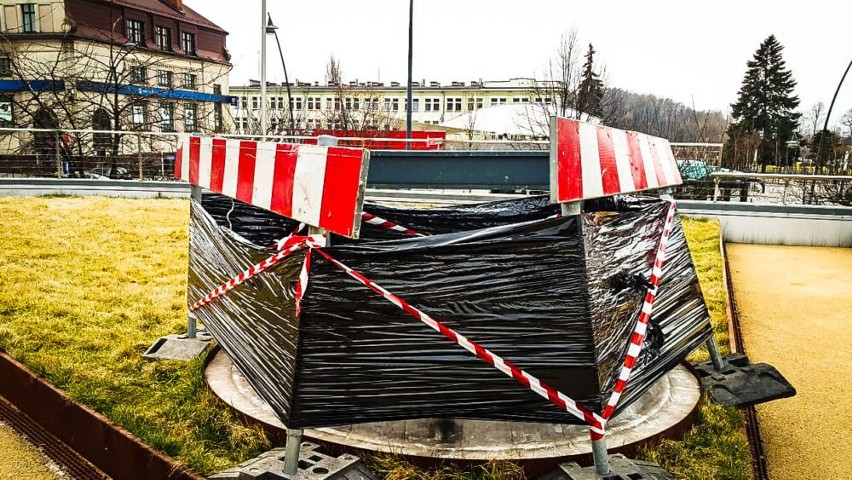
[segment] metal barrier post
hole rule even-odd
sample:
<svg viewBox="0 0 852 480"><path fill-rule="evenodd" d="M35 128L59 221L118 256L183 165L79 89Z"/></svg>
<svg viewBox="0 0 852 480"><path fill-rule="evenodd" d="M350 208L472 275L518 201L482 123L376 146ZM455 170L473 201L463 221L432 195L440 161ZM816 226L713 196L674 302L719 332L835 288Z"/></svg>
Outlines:
<svg viewBox="0 0 852 480"><path fill-rule="evenodd" d="M291 429L287 428L287 437L285 449L284 466L284 473L287 475L292 475L297 474L301 443L303 433L303 429Z"/></svg>
<svg viewBox="0 0 852 480"><path fill-rule="evenodd" d="M714 335L709 338L706 343L714 369L717 370L722 370L724 367L724 360L719 351Z"/></svg>
<svg viewBox="0 0 852 480"><path fill-rule="evenodd" d="M185 338L189 339L193 339L197 337L197 324L195 316L193 313L188 313L188 319L187 332ZM201 203L202 188L191 184L190 199Z"/></svg>
<svg viewBox="0 0 852 480"><path fill-rule="evenodd" d="M139 172L139 181L143 180L143 171L142 150L142 146L141 135L137 133L136 135L137 143L138 170Z"/></svg>
<svg viewBox="0 0 852 480"><path fill-rule="evenodd" d="M57 177L60 178L62 177L62 164L61 153L59 145L60 137L60 133L58 130L55 134L55 142L54 146L56 162L57 166Z"/></svg>
<svg viewBox="0 0 852 480"><path fill-rule="evenodd" d="M592 454L596 473L602 476L610 473L610 468L605 437L603 437L597 440L592 440Z"/></svg>

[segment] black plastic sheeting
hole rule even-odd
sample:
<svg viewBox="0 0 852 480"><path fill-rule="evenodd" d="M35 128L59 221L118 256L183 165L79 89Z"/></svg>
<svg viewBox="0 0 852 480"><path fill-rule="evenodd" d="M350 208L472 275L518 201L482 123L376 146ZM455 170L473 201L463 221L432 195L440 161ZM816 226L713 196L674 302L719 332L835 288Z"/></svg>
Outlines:
<svg viewBox="0 0 852 480"><path fill-rule="evenodd" d="M428 314L595 411L601 411L616 381L643 298L669 204L658 199L627 197L587 202L583 215L546 219L560 210L543 196L524 199L443 209L402 209L366 203L365 211L432 236L414 237L365 224L357 241L334 237L326 252ZM295 283L305 254L301 251L194 313L213 335L254 388L289 428L309 428L377 421L437 417L569 423L583 423L474 356L355 281L319 255L312 255L310 279L299 317L294 312ZM192 201L190 232L189 304L273 252L267 247L294 229L296 222L222 196L204 195L203 207ZM711 335L708 315L680 223L677 217L646 343L616 415Z"/></svg>

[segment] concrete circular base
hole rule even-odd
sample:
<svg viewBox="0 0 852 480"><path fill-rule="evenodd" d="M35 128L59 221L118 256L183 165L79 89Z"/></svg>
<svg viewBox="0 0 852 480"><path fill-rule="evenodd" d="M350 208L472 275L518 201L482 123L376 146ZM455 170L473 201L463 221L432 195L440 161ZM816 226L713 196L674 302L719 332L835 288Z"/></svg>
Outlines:
<svg viewBox="0 0 852 480"><path fill-rule="evenodd" d="M590 453L591 449L587 427L576 425L470 420L419 419L390 422L380 422L305 430L304 435L309 438L350 448L394 453L409 456L472 461L497 459L518 460L572 457ZM700 389L697 379L684 366L678 366L664 376L642 397L607 424L607 446L612 450L658 436L685 423L693 412L700 398ZM265 401L259 397L221 349L209 363L205 372L206 382L216 395L239 412L269 427L285 430L284 426Z"/></svg>

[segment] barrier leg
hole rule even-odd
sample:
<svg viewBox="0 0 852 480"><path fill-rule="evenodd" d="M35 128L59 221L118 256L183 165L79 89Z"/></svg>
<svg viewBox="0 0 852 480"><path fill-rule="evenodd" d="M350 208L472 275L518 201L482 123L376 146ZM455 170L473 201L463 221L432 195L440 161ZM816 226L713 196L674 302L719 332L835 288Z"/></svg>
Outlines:
<svg viewBox="0 0 852 480"><path fill-rule="evenodd" d="M297 473L303 430L299 429L287 429L287 436L284 463L284 473L288 475L293 475Z"/></svg>
<svg viewBox="0 0 852 480"><path fill-rule="evenodd" d="M605 437L596 440L592 440L592 454L596 473L602 476L610 473L610 468Z"/></svg>
<svg viewBox="0 0 852 480"><path fill-rule="evenodd" d="M187 331L185 338L192 339L196 338L197 334L197 328L196 319L194 314L190 313L188 316L188 320ZM201 187L196 186L192 184L190 195L192 200L196 201L200 203L201 201L202 191Z"/></svg>
<svg viewBox="0 0 852 480"><path fill-rule="evenodd" d="M706 343L714 369L717 370L722 370L724 367L724 360L719 351L718 346L715 340L715 336L712 336Z"/></svg>

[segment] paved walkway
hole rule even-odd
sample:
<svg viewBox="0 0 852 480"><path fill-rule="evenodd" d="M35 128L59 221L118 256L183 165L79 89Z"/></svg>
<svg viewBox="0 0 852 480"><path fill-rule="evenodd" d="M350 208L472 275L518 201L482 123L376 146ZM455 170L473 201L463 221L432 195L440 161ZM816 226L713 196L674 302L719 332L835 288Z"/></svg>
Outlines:
<svg viewBox="0 0 852 480"><path fill-rule="evenodd" d="M0 422L0 479L14 479L51 480L59 478L51 469L46 466L48 459L19 436L9 427Z"/></svg>
<svg viewBox="0 0 852 480"><path fill-rule="evenodd" d="M773 479L850 478L852 466L852 389L848 381L852 355L852 249L728 244L727 248L735 294L738 305L746 352L752 361L771 363L797 388L797 396L757 406L770 474Z"/></svg>

